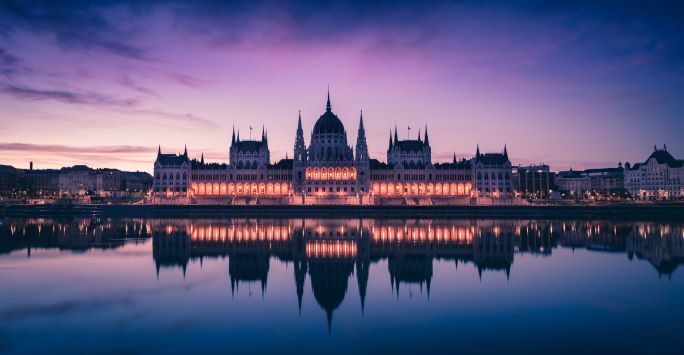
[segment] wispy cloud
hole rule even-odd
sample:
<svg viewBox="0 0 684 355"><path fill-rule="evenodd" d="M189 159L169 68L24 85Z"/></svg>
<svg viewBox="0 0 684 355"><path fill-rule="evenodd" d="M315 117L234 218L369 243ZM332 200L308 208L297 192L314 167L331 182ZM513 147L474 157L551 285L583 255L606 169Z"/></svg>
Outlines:
<svg viewBox="0 0 684 355"><path fill-rule="evenodd" d="M25 2L3 1L0 5L0 20L5 23L4 32L8 33L21 29L51 37L57 45L66 50L95 51L107 53L138 60L146 59L145 50L138 46L132 44L136 31L130 27L124 28L118 23L109 20L113 16L105 16L102 12L103 8L109 7L110 12L116 12L111 3L104 6L93 3L76 1L72 2Z"/></svg>
<svg viewBox="0 0 684 355"><path fill-rule="evenodd" d="M117 146L76 146L60 145L38 144L14 143L0 143L0 151L15 151L30 152L53 153L76 153L99 154L139 153L148 153L155 152L158 147L148 146L131 146L127 145Z"/></svg>
<svg viewBox="0 0 684 355"><path fill-rule="evenodd" d="M138 101L134 99L118 99L113 97L92 92L80 92L64 90L48 89L41 89L9 84L2 87L1 91L14 97L26 100L54 100L66 103L75 104L100 105L108 105L126 107L132 107L137 105Z"/></svg>
<svg viewBox="0 0 684 355"><path fill-rule="evenodd" d="M190 113L173 113L160 110L144 108L140 107L140 100L129 98L122 99L107 95L85 91L64 90L35 88L24 86L20 86L8 84L0 89L0 93L4 93L20 99L32 101L45 100L52 100L64 103L100 107L104 106L118 110L129 118L140 116L155 116L178 122L198 124L204 127L216 127L218 123L210 119L199 117Z"/></svg>
<svg viewBox="0 0 684 355"><path fill-rule="evenodd" d="M202 89L206 87L209 82L205 80L191 76L183 74L177 73L172 73L168 75L171 80L182 85L192 88L197 89Z"/></svg>
<svg viewBox="0 0 684 355"><path fill-rule="evenodd" d="M159 94L153 90L140 85L135 81L128 76L124 74L122 78L117 82L121 85L125 87L144 94L159 98Z"/></svg>

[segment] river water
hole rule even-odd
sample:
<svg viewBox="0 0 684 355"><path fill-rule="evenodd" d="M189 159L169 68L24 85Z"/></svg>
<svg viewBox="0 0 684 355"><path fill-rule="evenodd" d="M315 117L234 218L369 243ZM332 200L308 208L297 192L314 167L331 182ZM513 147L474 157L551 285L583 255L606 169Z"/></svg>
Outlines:
<svg viewBox="0 0 684 355"><path fill-rule="evenodd" d="M1 218L0 231L0 353L240 353L249 352L308 353L458 353L677 353L684 347L681 327L684 305L684 223L559 220L365 219L274 219L250 218L127 219L87 218L23 219Z"/></svg>

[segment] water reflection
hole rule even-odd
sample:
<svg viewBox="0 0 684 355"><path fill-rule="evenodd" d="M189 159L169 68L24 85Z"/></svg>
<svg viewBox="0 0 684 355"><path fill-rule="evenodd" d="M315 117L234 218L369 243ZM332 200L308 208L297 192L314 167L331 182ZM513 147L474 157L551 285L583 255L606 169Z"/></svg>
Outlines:
<svg viewBox="0 0 684 355"><path fill-rule="evenodd" d="M210 258L227 259L231 293L237 292L241 285L258 285L263 295L267 290L270 259L294 265L292 270L300 313L307 275L311 284L311 291L317 303L325 312L330 327L334 313L346 297L350 278L356 279L362 313L364 309L371 263L387 260L389 283L398 298L402 286L416 285L429 299L433 272L433 260L446 260L461 268L471 264L476 268L481 281L487 272L504 273L509 279L516 254L533 254L548 258L559 247L610 253L626 253L630 261L634 258L648 260L659 274L669 277L684 260L684 224L629 223L606 221L475 220L307 219L93 219L7 219L0 225L0 253L10 253L24 250L30 258L32 249L42 248L76 252L98 249L118 248L127 243L140 243L152 238L152 254L158 277L161 268L178 268L184 275L189 263Z"/></svg>
<svg viewBox="0 0 684 355"><path fill-rule="evenodd" d="M147 223L142 219L126 219L122 220L100 219L57 219L30 218L26 219L12 219L0 220L0 255L24 249L30 258L32 249L55 249L64 251L83 252L93 249L116 249L128 242L143 242L151 236Z"/></svg>

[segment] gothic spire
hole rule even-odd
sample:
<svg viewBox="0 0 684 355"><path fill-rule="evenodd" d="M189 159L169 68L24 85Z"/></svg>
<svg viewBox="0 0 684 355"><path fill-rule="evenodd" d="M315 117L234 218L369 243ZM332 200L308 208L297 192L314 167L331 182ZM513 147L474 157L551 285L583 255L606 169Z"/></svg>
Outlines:
<svg viewBox="0 0 684 355"><path fill-rule="evenodd" d="M507 147L505 143L503 154L505 159L508 159L508 156Z"/></svg>
<svg viewBox="0 0 684 355"><path fill-rule="evenodd" d="M395 122L394 140L395 144L398 142L397 126Z"/></svg>
<svg viewBox="0 0 684 355"><path fill-rule="evenodd" d="M161 154L161 147L159 143L158 152L158 156L162 155Z"/></svg>
<svg viewBox="0 0 684 355"><path fill-rule="evenodd" d="M265 125L262 124L262 139L261 137L262 142L266 140L265 137L266 139L265 129Z"/></svg>
<svg viewBox="0 0 684 355"><path fill-rule="evenodd" d="M329 87L328 88L327 98L326 111L331 111L330 93Z"/></svg>
<svg viewBox="0 0 684 355"><path fill-rule="evenodd" d="M235 128L233 124L232 135L231 145L235 144L236 140L235 135Z"/></svg>
<svg viewBox="0 0 684 355"><path fill-rule="evenodd" d="M237 142L240 142L240 133L238 128L237 137Z"/></svg>
<svg viewBox="0 0 684 355"><path fill-rule="evenodd" d="M204 164L204 160L203 151L201 155L201 161L200 159L201 164Z"/></svg>
<svg viewBox="0 0 684 355"><path fill-rule="evenodd" d="M479 158L480 157L480 153L479 144L477 144L476 154L476 158Z"/></svg>
<svg viewBox="0 0 684 355"><path fill-rule="evenodd" d="M391 149L393 145L392 135L392 131L390 127L389 142L389 148L387 149Z"/></svg>
<svg viewBox="0 0 684 355"><path fill-rule="evenodd" d="M301 118L301 110L299 110L298 119L298 125L297 130L298 132L303 131L302 127Z"/></svg>
<svg viewBox="0 0 684 355"><path fill-rule="evenodd" d="M186 158L188 154L187 151L187 145L185 145L184 152L183 156L184 155Z"/></svg>
<svg viewBox="0 0 684 355"><path fill-rule="evenodd" d="M453 163L455 164L457 161L456 155L454 151L453 158Z"/></svg>
<svg viewBox="0 0 684 355"><path fill-rule="evenodd" d="M418 141L421 141L421 132L419 127L418 130Z"/></svg>
<svg viewBox="0 0 684 355"><path fill-rule="evenodd" d="M359 131L364 131L363 118L363 111L361 110L360 116Z"/></svg>
<svg viewBox="0 0 684 355"><path fill-rule="evenodd" d="M424 145L429 146L429 142L428 131L427 125L426 124L425 128Z"/></svg>
<svg viewBox="0 0 684 355"><path fill-rule="evenodd" d="M364 127L363 122L363 113L361 110L360 119L356 147L356 162L364 161L368 159L368 151Z"/></svg>

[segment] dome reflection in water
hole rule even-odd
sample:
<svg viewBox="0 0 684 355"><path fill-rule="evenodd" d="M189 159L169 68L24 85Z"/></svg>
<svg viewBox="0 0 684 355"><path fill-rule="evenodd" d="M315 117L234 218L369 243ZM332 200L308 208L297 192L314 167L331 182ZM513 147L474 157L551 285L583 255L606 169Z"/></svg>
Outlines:
<svg viewBox="0 0 684 355"><path fill-rule="evenodd" d="M540 343L555 346L565 336L553 328L584 327L590 335L566 349L573 352L588 344L598 349L645 349L626 322L639 316L655 326L639 330L640 339L660 339L655 348L667 351L679 343L672 322L683 315L684 283L679 266L684 260L684 224L637 222L561 220L356 219L114 219L92 218L88 219L4 219L0 228L0 260L3 304L0 308L3 333L6 349L24 351L76 351L97 340L105 351L144 349L146 344L155 344L155 350L202 349L230 342L234 349L246 350L255 345L255 334L272 341L261 350L276 350L278 344L311 344L311 352L331 346L337 351L371 351L385 347L399 353L410 351L401 344L422 344L422 348L448 352L455 338L463 349L474 350L489 330L512 343L487 344L492 352L511 350L540 352L543 348L512 341L532 331L544 336ZM55 323L62 324L39 343L22 341ZM73 340L72 332L85 332L91 340ZM415 339L396 339L395 335L417 334ZM121 341L106 341L114 333Z"/></svg>

